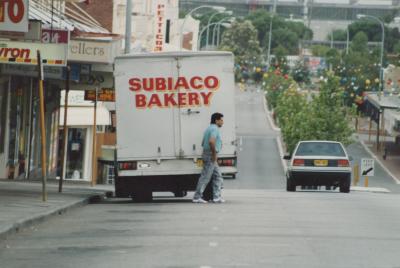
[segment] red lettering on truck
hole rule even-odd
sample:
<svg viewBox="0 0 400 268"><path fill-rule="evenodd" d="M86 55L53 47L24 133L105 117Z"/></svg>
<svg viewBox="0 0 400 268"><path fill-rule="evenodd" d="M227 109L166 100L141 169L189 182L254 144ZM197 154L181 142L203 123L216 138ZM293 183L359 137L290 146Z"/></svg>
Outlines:
<svg viewBox="0 0 400 268"><path fill-rule="evenodd" d="M200 90L206 89L211 90L218 90L220 81L216 76L205 76L204 78L200 76L194 76L189 78L181 76L176 79L172 77L157 77L137 78L137 77L129 79L129 89L132 91L138 91L142 90L149 91L153 91L155 90L160 91L169 90L167 91L189 90L193 89Z"/></svg>
<svg viewBox="0 0 400 268"><path fill-rule="evenodd" d="M160 108L179 107L191 107L204 105L206 106L210 105L212 96L214 92L188 92L181 92L177 93L173 93L157 94L158 93L150 94L135 94L135 104L137 108L151 108L156 107Z"/></svg>

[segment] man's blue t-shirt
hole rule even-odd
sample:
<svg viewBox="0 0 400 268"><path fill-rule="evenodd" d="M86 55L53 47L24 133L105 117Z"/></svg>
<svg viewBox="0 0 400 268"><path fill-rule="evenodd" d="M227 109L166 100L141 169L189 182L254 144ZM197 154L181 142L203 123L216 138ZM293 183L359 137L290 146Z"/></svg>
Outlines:
<svg viewBox="0 0 400 268"><path fill-rule="evenodd" d="M220 152L220 151L222 147L222 142L221 137L218 126L215 124L211 124L205 131L203 137L202 146L205 152L206 151L211 151L209 143L209 140L211 137L216 139L216 149L217 153Z"/></svg>

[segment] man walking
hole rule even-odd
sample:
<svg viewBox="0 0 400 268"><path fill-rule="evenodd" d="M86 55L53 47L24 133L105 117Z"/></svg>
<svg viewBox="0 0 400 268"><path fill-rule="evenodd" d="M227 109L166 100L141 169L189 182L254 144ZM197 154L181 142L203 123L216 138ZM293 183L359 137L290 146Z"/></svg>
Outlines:
<svg viewBox="0 0 400 268"><path fill-rule="evenodd" d="M207 203L207 201L202 198L203 193L207 185L212 177L213 201L215 203L222 203L226 201L221 197L221 189L223 180L217 161L217 155L220 151L222 147L222 142L220 133L219 129L223 124L223 114L219 113L214 113L211 117L211 122L210 126L206 129L204 133L202 142L203 152L202 159L203 157L203 169L197 185L193 200L193 203Z"/></svg>

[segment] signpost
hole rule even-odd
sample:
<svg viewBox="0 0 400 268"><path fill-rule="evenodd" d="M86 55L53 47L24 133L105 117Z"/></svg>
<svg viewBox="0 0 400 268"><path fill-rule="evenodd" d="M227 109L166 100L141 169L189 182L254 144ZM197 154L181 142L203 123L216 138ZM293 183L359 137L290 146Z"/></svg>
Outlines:
<svg viewBox="0 0 400 268"><path fill-rule="evenodd" d="M374 160L375 159L367 158L362 158L361 161L361 168L360 166L361 171L361 175L365 177L365 187L368 187L368 177L370 176L374 176L375 165Z"/></svg>

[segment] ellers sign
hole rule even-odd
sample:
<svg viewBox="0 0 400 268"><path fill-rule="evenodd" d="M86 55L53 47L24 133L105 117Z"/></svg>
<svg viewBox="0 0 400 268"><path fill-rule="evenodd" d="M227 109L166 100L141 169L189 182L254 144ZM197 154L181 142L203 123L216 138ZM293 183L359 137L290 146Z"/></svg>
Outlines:
<svg viewBox="0 0 400 268"><path fill-rule="evenodd" d="M28 32L28 4L29 0L0 0L0 31Z"/></svg>

